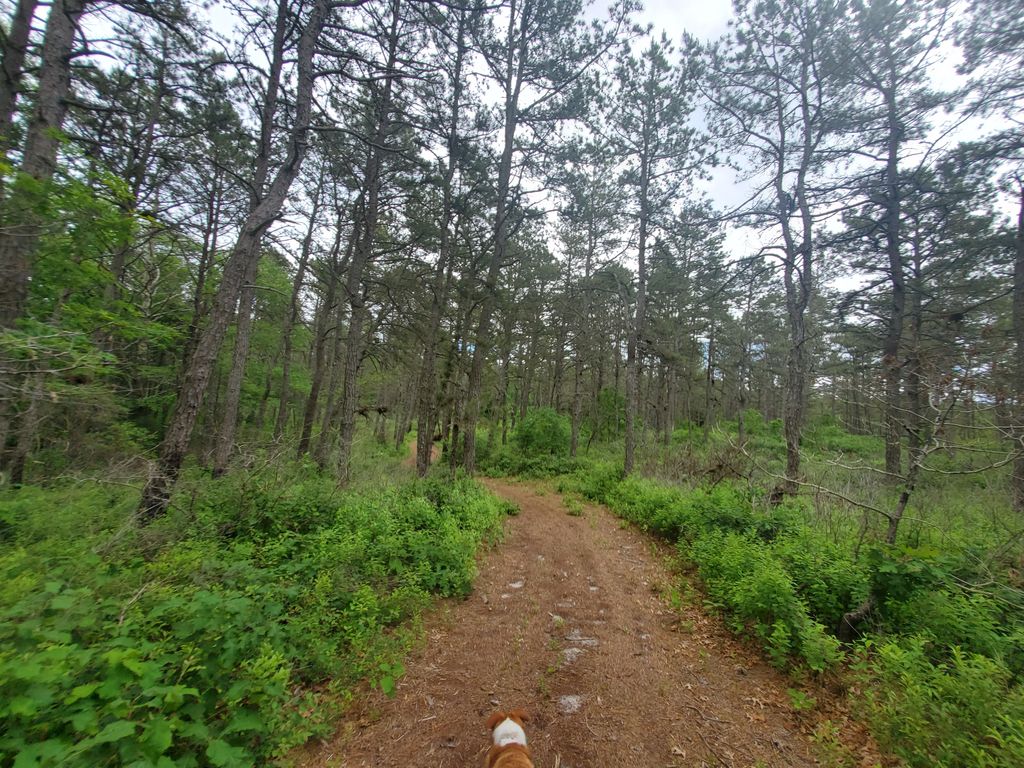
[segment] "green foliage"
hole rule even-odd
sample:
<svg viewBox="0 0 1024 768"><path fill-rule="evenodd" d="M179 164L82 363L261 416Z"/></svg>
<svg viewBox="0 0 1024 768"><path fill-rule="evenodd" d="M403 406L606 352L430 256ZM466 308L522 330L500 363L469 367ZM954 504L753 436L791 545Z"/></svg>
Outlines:
<svg viewBox="0 0 1024 768"><path fill-rule="evenodd" d="M1016 674L1023 672L1024 630L1018 614L1007 613L1006 604L980 593L968 594L947 588L918 590L904 601L890 600L884 604L881 612L884 625L891 632L918 636L928 641L926 647L930 659L937 662L948 661L948 655L955 646L967 652L985 656L1005 664Z"/></svg>
<svg viewBox="0 0 1024 768"><path fill-rule="evenodd" d="M906 637L884 643L876 648L865 666L871 683L865 702L867 715L882 746L894 752L914 768L977 766L987 768L1011 768L1024 764L1024 689L1005 666L988 657L967 652L957 646L950 647L947 661L938 664L931 660L926 638Z"/></svg>
<svg viewBox="0 0 1024 768"><path fill-rule="evenodd" d="M481 463L481 469L491 477L503 477L516 476L531 479L544 479L569 474L577 470L582 465L579 460L563 456L543 455L528 457L513 450L496 452Z"/></svg>
<svg viewBox="0 0 1024 768"><path fill-rule="evenodd" d="M593 501L604 503L612 491L623 478L623 469L621 464L607 463L597 463L579 471L574 479L573 484L584 497Z"/></svg>
<svg viewBox="0 0 1024 768"><path fill-rule="evenodd" d="M596 422L591 427L598 440L603 441L618 437L621 432L620 426L624 425L625 413L625 396L615 388L604 388L598 394L595 413Z"/></svg>
<svg viewBox="0 0 1024 768"><path fill-rule="evenodd" d="M823 453L857 457L861 459L876 459L884 453L884 444L881 438L875 436L851 434L836 424L824 421L807 430L804 434L802 440L805 447Z"/></svg>
<svg viewBox="0 0 1024 768"><path fill-rule="evenodd" d="M696 564L710 596L732 616L737 630L747 626L761 639L774 663L782 667L791 656L799 656L814 670L821 671L837 662L840 657L838 641L827 634L821 623L812 619L806 605L799 597L796 586L782 563L766 545L751 535L732 532L713 531L700 536L687 551Z"/></svg>
<svg viewBox="0 0 1024 768"><path fill-rule="evenodd" d="M860 603L868 595L869 577L864 566L853 561L849 553L813 529L804 526L787 533L772 543L772 553L783 565L795 585L798 595L815 619L831 629L838 627L844 613Z"/></svg>
<svg viewBox="0 0 1024 768"><path fill-rule="evenodd" d="M21 391L9 400L7 419L37 410L38 432L32 443L40 446L29 465L29 475L52 476L74 467L107 465L125 457L124 451L153 445L148 429L158 424L149 404L167 405L167 394L172 388L186 320L188 268L178 253L170 254L167 240L161 235L142 236L142 230L153 223L134 211L132 195L125 180L96 169L78 178L59 171L46 185L22 175L13 180L6 215L34 218L42 233L33 259L24 314L15 326L0 332L0 362ZM116 277L111 267L120 260Z"/></svg>
<svg viewBox="0 0 1024 768"><path fill-rule="evenodd" d="M538 479L570 474L582 466L580 460L568 457L570 434L569 421L548 407L530 411L517 426L510 446L490 453L486 451L478 452L478 462L483 471L492 476L516 476Z"/></svg>
<svg viewBox="0 0 1024 768"><path fill-rule="evenodd" d="M736 629L748 629L763 642L774 662L783 666L796 656L814 670L824 670L840 659L838 642L828 633L822 619L837 625L839 617L862 597L866 588L866 577L838 549L809 534L797 508L783 505L764 511L755 510L755 496L747 489L727 484L685 490L631 477L622 481L611 466L602 466L584 474L579 487L584 496L606 503L616 514L663 538L678 542L682 553L696 564L711 599L731 616Z"/></svg>
<svg viewBox="0 0 1024 768"><path fill-rule="evenodd" d="M794 711L800 712L813 710L817 704L817 700L813 697L798 689L789 688L787 691L791 705Z"/></svg>
<svg viewBox="0 0 1024 768"><path fill-rule="evenodd" d="M569 495L563 496L563 504L567 510L567 513L571 516L577 517L582 516L584 511L582 503L579 498Z"/></svg>
<svg viewBox="0 0 1024 768"><path fill-rule="evenodd" d="M570 438L570 426L567 418L550 408L533 409L519 422L513 435L513 442L518 452L525 457L532 458L540 456L562 456L568 453Z"/></svg>
<svg viewBox="0 0 1024 768"><path fill-rule="evenodd" d="M872 594L876 602L871 628L879 634L865 641L860 660L853 665L863 677L863 709L882 745L915 766L1014 766L1024 764L1024 693L1019 679L1024 670L1024 605L1018 590L996 584L972 591L970 584L991 582L991 573L981 568L982 559L965 546L963 551L869 545L859 561L853 561L848 550L813 525L809 510L792 500L769 508L759 494L728 484L687 489L636 478L621 479L621 469L613 464L594 464L561 485L607 505L617 514L650 532L678 543L681 554L696 566L710 602L722 610L735 630L756 636L774 663L783 667L798 658L812 670L827 670L844 656L833 633L844 614ZM839 448L841 434L828 450L850 452L852 444ZM807 708L811 702L795 697L794 708Z"/></svg>
<svg viewBox="0 0 1024 768"><path fill-rule="evenodd" d="M143 532L124 525L135 499L133 492L86 483L48 490L29 487L0 499L3 534L0 568L0 763L22 766L124 764L149 765L247 765L265 761L326 728L332 710L354 683L367 677L386 692L393 692L409 623L432 595L465 595L470 589L478 543L497 536L505 508L471 481L426 481L377 493L337 493L333 483L300 469L284 484L277 475L241 474L183 489L170 516Z"/></svg>

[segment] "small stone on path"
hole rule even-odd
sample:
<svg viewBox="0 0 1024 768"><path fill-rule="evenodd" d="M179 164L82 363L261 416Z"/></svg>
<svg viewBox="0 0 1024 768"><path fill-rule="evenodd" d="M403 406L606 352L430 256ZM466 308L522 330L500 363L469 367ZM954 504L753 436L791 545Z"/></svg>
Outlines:
<svg viewBox="0 0 1024 768"><path fill-rule="evenodd" d="M575 662L579 656L585 653L585 649L577 647L570 647L562 650L563 663L570 664Z"/></svg>
<svg viewBox="0 0 1024 768"><path fill-rule="evenodd" d="M579 711L582 707L583 697L579 695L565 695L558 698L558 705L559 711L563 714L573 714Z"/></svg>

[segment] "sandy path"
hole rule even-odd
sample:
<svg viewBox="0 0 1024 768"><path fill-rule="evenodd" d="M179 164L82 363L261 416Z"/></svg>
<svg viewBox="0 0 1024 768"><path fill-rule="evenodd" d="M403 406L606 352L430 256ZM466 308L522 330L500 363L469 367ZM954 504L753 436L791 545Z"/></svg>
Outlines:
<svg viewBox="0 0 1024 768"><path fill-rule="evenodd" d="M425 645L411 657L394 699L369 693L341 724L334 739L307 748L299 763L308 766L371 766L441 768L479 765L488 742L482 723L494 708L526 707L535 717L527 729L537 766L569 768L700 766L813 766L810 743L795 720L786 697L787 680L758 659L698 608L671 609L660 594L673 581L662 555L646 536L622 527L606 510L585 506L583 516L570 516L558 495L510 482L484 481L493 492L519 503L522 514L508 519L505 542L483 555L474 593L465 601L446 603L428 619Z"/></svg>

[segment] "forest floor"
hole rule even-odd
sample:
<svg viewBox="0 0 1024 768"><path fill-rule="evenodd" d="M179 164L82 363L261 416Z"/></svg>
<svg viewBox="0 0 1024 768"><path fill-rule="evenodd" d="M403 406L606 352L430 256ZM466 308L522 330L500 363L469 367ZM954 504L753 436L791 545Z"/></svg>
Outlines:
<svg viewBox="0 0 1024 768"><path fill-rule="evenodd" d="M489 744L483 721L495 709L524 708L533 716L526 729L537 768L666 768L670 766L812 766L823 752L811 736L816 723L828 717L842 725L843 741L861 742L845 755L859 754L856 763L870 764L879 758L865 747L861 730L819 695L814 713L795 713L788 691L796 683L761 660L758 652L730 634L720 621L680 595L669 559L672 553L639 531L623 526L607 509L585 504L580 515L571 515L559 495L537 484L484 480L490 491L519 505L521 513L507 519L503 543L481 554L474 592L464 601L444 601L426 618L424 641L408 660L393 699L375 691L360 696L331 739L308 745L298 756L300 766L370 766L439 768L479 766Z"/></svg>

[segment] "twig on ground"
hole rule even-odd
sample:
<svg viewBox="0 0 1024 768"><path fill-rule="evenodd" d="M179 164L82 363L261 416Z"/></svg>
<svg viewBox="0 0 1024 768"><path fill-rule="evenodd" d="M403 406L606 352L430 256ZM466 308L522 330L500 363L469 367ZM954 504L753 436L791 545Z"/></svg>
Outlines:
<svg viewBox="0 0 1024 768"><path fill-rule="evenodd" d="M711 753L722 765L727 766L731 765L710 745L710 744L698 728L697 733L704 745Z"/></svg>
<svg viewBox="0 0 1024 768"><path fill-rule="evenodd" d="M687 704L683 704L684 707L691 709L699 714L704 721L709 722L713 722L723 724L734 724L730 721L727 721L708 716L696 706Z"/></svg>

